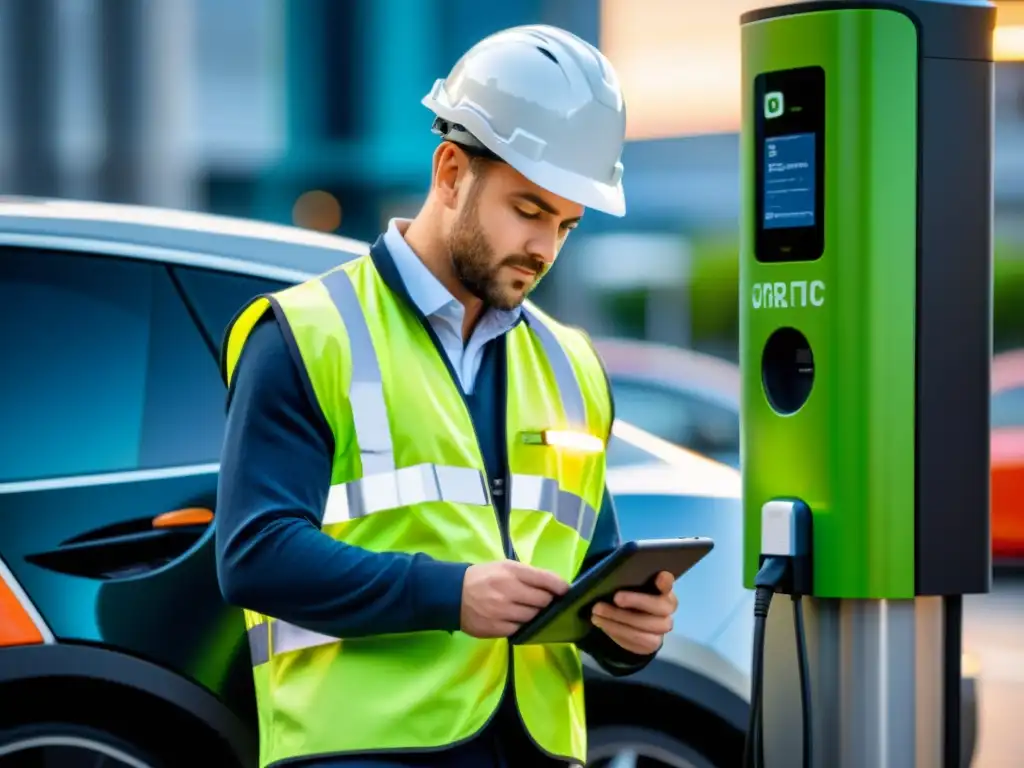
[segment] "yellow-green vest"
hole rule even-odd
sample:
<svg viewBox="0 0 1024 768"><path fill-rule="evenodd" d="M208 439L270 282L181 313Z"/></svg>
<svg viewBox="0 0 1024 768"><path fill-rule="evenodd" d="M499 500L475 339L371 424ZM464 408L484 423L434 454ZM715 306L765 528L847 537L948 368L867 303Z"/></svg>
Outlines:
<svg viewBox="0 0 1024 768"><path fill-rule="evenodd" d="M373 551L424 553L438 560L477 563L504 559L505 550L473 424L465 402L419 317L384 282L367 255L314 279L253 300L228 328L223 358L225 378L229 383L250 330L269 308L296 345L317 401L336 439L331 482L321 530L337 540ZM551 755L586 762L586 730L581 659L575 644L511 646L506 639L478 639L461 632L427 631L353 639L333 638L245 610L258 704L261 767L303 756L402 750L428 750L468 740L486 725L500 703L512 653L515 696L521 718L535 743ZM507 445L510 476L510 539L518 560L573 580L582 564L602 503L605 481L604 443L610 431L611 403L603 368L584 333L559 324L527 301L523 321L507 334ZM553 446L535 438L546 430L563 430L601 438L596 451Z"/></svg>

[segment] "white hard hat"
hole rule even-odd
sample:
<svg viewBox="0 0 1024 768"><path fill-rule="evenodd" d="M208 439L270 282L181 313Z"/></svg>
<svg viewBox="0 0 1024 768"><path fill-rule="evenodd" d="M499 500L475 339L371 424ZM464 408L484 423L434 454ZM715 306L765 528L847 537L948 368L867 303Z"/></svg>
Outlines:
<svg viewBox="0 0 1024 768"><path fill-rule="evenodd" d="M488 150L540 187L578 204L620 217L625 214L621 156L625 137L626 115L623 97L614 68L598 49L567 31L547 25L527 25L504 30L481 40L460 58L446 79L438 79L422 103L435 113L434 131L450 141L472 148Z"/></svg>

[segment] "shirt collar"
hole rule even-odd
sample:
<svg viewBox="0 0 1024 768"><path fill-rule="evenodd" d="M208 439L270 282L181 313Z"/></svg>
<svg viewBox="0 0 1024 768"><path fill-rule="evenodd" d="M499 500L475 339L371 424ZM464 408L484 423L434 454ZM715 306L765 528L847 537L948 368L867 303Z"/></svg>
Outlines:
<svg viewBox="0 0 1024 768"><path fill-rule="evenodd" d="M383 241L392 259L411 300L425 317L431 317L445 310L454 311L460 318L465 310L462 306L430 271L405 240L403 233L411 220L399 218L392 218L383 236ZM514 327L521 315L521 306L511 310L499 310L488 306L481 320L507 331Z"/></svg>
<svg viewBox="0 0 1024 768"><path fill-rule="evenodd" d="M402 233L410 220L392 218L383 237L384 243L412 301L425 317L429 317L450 306L457 301L429 270L407 243Z"/></svg>

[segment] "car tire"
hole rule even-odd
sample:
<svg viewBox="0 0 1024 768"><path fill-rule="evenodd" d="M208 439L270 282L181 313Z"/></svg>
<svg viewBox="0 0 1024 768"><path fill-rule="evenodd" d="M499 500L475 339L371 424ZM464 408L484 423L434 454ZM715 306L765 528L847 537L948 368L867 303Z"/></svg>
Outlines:
<svg viewBox="0 0 1024 768"><path fill-rule="evenodd" d="M0 768L47 768L54 765L65 768L170 768L159 757L115 734L102 729L63 722L49 722L20 726L0 731Z"/></svg>
<svg viewBox="0 0 1024 768"><path fill-rule="evenodd" d="M593 728L588 735L588 768L718 768L715 764L696 749L673 736L656 729L633 725L604 725Z"/></svg>

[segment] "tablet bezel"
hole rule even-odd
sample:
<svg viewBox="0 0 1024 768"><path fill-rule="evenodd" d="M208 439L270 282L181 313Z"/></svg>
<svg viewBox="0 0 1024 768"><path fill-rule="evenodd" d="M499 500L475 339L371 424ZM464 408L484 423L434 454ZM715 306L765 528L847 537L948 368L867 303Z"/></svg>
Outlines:
<svg viewBox="0 0 1024 768"><path fill-rule="evenodd" d="M714 548L713 540L704 536L673 539L653 539L626 542L592 567L577 579L566 594L555 600L508 638L513 645L543 644L559 644L579 642L593 626L588 619L580 618L579 623L582 629L580 636L571 640L543 640L543 633L567 611L582 613L590 606L603 599L609 599L614 592L622 590L643 591L652 589L651 585L635 584L604 587L608 580L634 557L650 552L664 553L668 551L677 550L681 553L697 554L696 558L686 561L675 576L679 578L707 556ZM649 578L653 579L657 573L667 569L663 567L653 570Z"/></svg>

